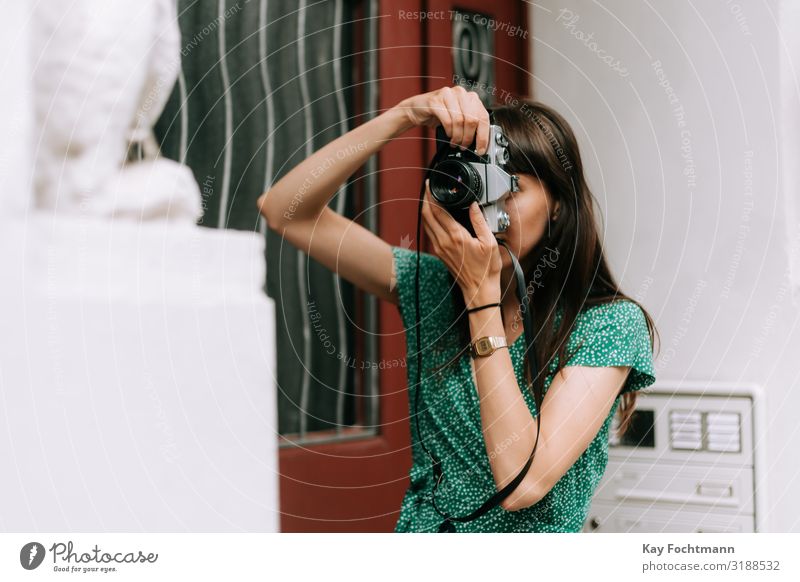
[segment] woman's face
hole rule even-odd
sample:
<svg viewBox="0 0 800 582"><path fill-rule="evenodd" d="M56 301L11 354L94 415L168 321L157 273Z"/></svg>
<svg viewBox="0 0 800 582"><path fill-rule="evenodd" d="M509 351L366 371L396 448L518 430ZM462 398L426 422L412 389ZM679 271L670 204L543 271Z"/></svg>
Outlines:
<svg viewBox="0 0 800 582"><path fill-rule="evenodd" d="M519 180L519 192L510 192L505 195L505 209L510 219L510 226L506 231L497 235L497 239L504 240L510 249L522 264L522 257L526 257L546 233L547 226L550 218L556 210L553 205L552 198L543 185L534 175L518 174ZM503 270L512 270L512 263L508 253L505 249L501 248L500 253L502 258Z"/></svg>

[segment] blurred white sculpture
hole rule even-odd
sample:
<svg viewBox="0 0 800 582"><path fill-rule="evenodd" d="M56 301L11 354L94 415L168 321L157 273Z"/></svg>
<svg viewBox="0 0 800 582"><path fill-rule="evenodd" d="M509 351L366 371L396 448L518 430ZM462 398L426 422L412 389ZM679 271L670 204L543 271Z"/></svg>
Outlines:
<svg viewBox="0 0 800 582"><path fill-rule="evenodd" d="M71 2L40 2L36 4L31 30L31 59L36 126L35 149L35 190L37 207L64 213L79 213L92 216L139 219L159 218L195 222L202 216L200 193L192 172L184 165L161 157L152 129L170 94L180 69L180 35L173 0L78 0Z"/></svg>
<svg viewBox="0 0 800 582"><path fill-rule="evenodd" d="M3 17L0 21L0 67L3 71L3 85L0 91L0 221L18 219L25 216L31 205L32 140L31 131L33 120L33 109L29 81L28 36L31 6L28 2L7 2L2 5ZM6 228L6 224L0 224L0 230Z"/></svg>

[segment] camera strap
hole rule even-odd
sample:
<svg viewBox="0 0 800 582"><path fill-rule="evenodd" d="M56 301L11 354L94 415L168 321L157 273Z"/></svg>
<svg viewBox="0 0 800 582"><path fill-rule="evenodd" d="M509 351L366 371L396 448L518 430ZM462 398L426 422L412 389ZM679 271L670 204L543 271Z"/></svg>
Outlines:
<svg viewBox="0 0 800 582"><path fill-rule="evenodd" d="M478 519L506 499L522 481L530 468L538 444L541 427L541 400L535 396L538 421L536 439L531 453L525 465L515 478L502 489L494 494L473 512L465 516L452 516L440 510L435 503L435 486L431 496L432 507L444 518L438 529L438 533L453 533L457 531L453 522L463 523ZM418 399L421 386L421 327L419 294L420 254L419 244L421 233L421 212L425 189L425 180L423 180L419 201L417 229L417 250L415 280L416 308L416 319L417 331L416 335L417 379L413 415L415 419L419 443L431 459L435 485L439 483L443 475L440 461L427 448L424 444L419 426L419 416L417 412ZM517 286L517 295L521 305L526 347L525 354L532 383L537 379L537 370L532 310L526 291L524 273L517 259L504 240L498 240L498 244L502 245L510 255L514 269ZM426 180L429 176L444 148L439 147L426 173Z"/></svg>

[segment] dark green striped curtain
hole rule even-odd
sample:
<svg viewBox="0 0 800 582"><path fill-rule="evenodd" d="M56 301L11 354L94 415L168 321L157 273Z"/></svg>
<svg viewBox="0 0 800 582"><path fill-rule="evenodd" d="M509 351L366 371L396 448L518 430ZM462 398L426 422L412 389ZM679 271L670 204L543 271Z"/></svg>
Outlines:
<svg viewBox="0 0 800 582"><path fill-rule="evenodd" d="M356 423L364 424L364 399L357 397L353 323L358 321L354 288L267 229L256 208L257 197L306 156L352 127L358 88L354 87L353 71L364 67L365 57L353 54L356 26L369 26L369 18L354 23L355 14L367 4L352 0L333 0L320 2L249 0L179 0L178 5L181 34L182 73L155 130L165 156L185 163L193 170L203 196L204 215L201 226L255 231L266 237L267 293L276 300L279 432L300 443L311 432L331 429L340 430ZM349 182L328 204L347 217L357 212L354 184Z"/></svg>

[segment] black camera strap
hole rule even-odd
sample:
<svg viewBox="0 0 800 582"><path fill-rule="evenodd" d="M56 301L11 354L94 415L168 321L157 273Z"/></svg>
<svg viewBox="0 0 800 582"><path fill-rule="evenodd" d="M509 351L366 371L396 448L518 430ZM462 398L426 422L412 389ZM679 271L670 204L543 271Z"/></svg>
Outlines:
<svg viewBox="0 0 800 582"><path fill-rule="evenodd" d="M452 533L457 531L453 522L468 522L479 518L495 507L501 504L523 480L531 465L537 448L541 426L541 403L535 395L536 410L538 419L536 437L533 449L525 465L516 477L501 490L495 493L473 512L465 516L452 516L440 510L435 503L435 490L443 475L440 461L424 445L419 425L419 416L417 412L418 399L421 386L421 328L419 290L420 264L421 211L425 190L425 181L423 180L419 201L417 232L417 250L415 280L416 306L416 319L417 331L416 335L417 381L415 394L413 415L415 419L419 443L431 459L434 476L434 490L431 495L431 502L434 508L444 519L438 528L438 533ZM537 373L532 308L527 297L524 273L517 259L504 241L497 240L508 252L513 263L517 287L517 295L521 305L526 346L525 355L528 365L532 383L537 379ZM431 175L432 170L445 147L439 147L426 173L425 180Z"/></svg>

